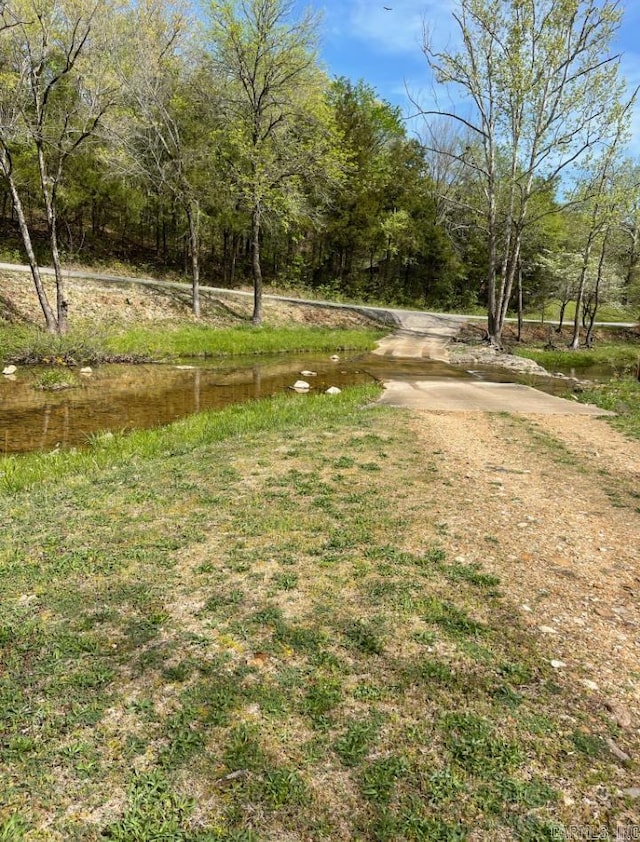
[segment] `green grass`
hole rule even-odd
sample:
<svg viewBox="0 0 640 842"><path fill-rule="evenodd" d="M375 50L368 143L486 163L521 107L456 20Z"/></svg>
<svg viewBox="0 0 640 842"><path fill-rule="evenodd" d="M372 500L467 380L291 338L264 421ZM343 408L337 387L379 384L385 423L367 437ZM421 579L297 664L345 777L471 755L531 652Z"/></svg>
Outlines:
<svg viewBox="0 0 640 842"><path fill-rule="evenodd" d="M54 336L41 329L31 326L7 323L0 321L0 361L21 364L31 364L40 363L56 365L84 365L93 364L117 358L107 347L108 331L94 325L75 328L64 336Z"/></svg>
<svg viewBox="0 0 640 842"><path fill-rule="evenodd" d="M2 464L3 533L0 539L0 751L0 839L120 840L197 842L282 839L381 840L548 839L575 821L587 826L594 787L608 806L601 820L613 829L621 811L616 762L603 748L613 726L573 685L552 672L538 642L499 595L499 580L477 564L449 558L429 502L443 480L424 470L425 456L404 414L369 405L377 388L363 386L327 400L320 396L289 396L195 417L163 429L98 441L85 452L5 460ZM371 471L384 452L384 471Z"/></svg>
<svg viewBox="0 0 640 842"><path fill-rule="evenodd" d="M371 349L383 332L375 330L341 330L313 327L300 327L280 328L264 326L259 328L248 326L212 329L204 326L183 325L158 328L133 328L118 336L113 336L107 344L114 353L142 355L154 358L179 357L202 357L250 354L267 354L304 351L315 352L334 352L348 349L359 350Z"/></svg>
<svg viewBox="0 0 640 842"><path fill-rule="evenodd" d="M640 362L640 344L607 342L596 344L595 348L589 349L581 348L575 351L558 349L552 350L529 347L522 348L518 347L514 349L518 355L533 359L549 371L573 369L579 370L594 366L605 366L620 374L635 372Z"/></svg>
<svg viewBox="0 0 640 842"><path fill-rule="evenodd" d="M45 362L70 365L93 364L106 361L156 359L307 352L339 352L345 350L369 350L385 332L377 329L334 329L314 327L291 327L287 328L243 326L224 328L175 323L149 328L138 326L120 330L97 327L93 325L76 327L63 337L52 336L41 330L32 327L0 324L0 352L3 362L28 363Z"/></svg>
<svg viewBox="0 0 640 842"><path fill-rule="evenodd" d="M71 388L77 388L80 384L79 379L73 372L66 368L61 368L55 367L39 373L34 379L33 384L33 388L45 391L54 391Z"/></svg>
<svg viewBox="0 0 640 842"><path fill-rule="evenodd" d="M600 322L620 322L624 323L637 321L640 314L637 307L625 307L604 303L598 308L597 319ZM544 312L544 317L546 321L559 321L561 302L558 300L549 302L545 305ZM565 326L573 322L575 311L575 301L570 301L565 308L564 320ZM534 319L541 319L541 308L525 312L525 318Z"/></svg>
<svg viewBox="0 0 640 842"><path fill-rule="evenodd" d="M640 381L629 378L615 378L604 384L596 384L581 391L578 396L580 401L593 404L616 413L617 417L613 419L608 419L610 423L626 434L635 438L640 438Z"/></svg>

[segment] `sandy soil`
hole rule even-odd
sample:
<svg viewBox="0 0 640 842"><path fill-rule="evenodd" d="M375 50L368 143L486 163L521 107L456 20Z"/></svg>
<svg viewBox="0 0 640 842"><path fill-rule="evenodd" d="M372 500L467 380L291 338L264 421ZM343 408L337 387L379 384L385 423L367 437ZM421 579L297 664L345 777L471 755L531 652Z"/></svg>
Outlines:
<svg viewBox="0 0 640 842"><path fill-rule="evenodd" d="M148 324L152 322L191 319L189 291L134 284L112 284L86 279L69 278L68 283L71 325L80 321L112 325ZM371 319L354 311L284 303L264 300L264 323L275 326L285 326L294 324L333 327L347 327L372 326ZM12 321L26 321L45 326L42 314L30 276L0 272L0 317ZM251 296L246 297L215 295L202 291L202 322L215 326L231 326L250 319L253 305ZM56 301L51 279L47 278L45 282L51 301Z"/></svg>

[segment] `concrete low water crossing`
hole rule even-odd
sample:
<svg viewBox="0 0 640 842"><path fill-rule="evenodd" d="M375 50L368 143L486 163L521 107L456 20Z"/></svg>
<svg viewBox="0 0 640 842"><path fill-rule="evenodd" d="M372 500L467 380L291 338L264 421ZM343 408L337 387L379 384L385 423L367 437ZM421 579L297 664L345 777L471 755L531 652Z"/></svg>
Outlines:
<svg viewBox="0 0 640 842"><path fill-rule="evenodd" d="M34 388L43 368L19 368L13 380L0 377L0 454L12 454L85 446L94 435L160 426L200 411L220 409L233 404L286 392L297 398L290 388L304 370L316 372L316 376L303 378L311 384L311 394L323 392L332 385L341 388L378 381L388 385L382 400L392 404L402 392L423 400L423 383L446 385L448 389L485 383L532 382L532 378L523 378L497 368L467 370L422 356L396 356L382 353L342 356L337 362L326 355L297 354L267 358L263 356L212 362L185 360L177 364L107 365L95 368L89 377L76 375L78 385L74 388L51 392ZM537 385L550 391L566 388L566 383L540 378Z"/></svg>
<svg viewBox="0 0 640 842"><path fill-rule="evenodd" d="M482 368L467 371L475 380L467 381L447 376L440 378L418 376L411 380L392 377L384 382L385 390L378 402L391 406L429 411L474 412L502 412L536 414L597 415L614 414L596 407L566 400L522 382L523 376L511 373L507 376L483 378L494 382L481 382L485 373ZM441 316L413 311L394 311L398 324L396 331L381 341L375 353L388 358L433 359L445 364L449 359L449 346L459 331L463 317ZM505 362L513 363L514 358L505 358ZM534 379L541 380L539 376L534 375Z"/></svg>
<svg viewBox="0 0 640 842"><path fill-rule="evenodd" d="M292 354L273 357L236 358L218 362L186 360L179 364L109 365L98 367L88 376L77 376L77 387L56 392L35 389L41 370L22 368L9 378L0 377L0 455L85 446L95 434L158 427L191 414L289 391L304 370L317 373L308 379L313 393L379 380L386 388L379 401L393 406L440 411L496 411L577 414L605 414L601 410L547 395L567 391L567 382L480 365L464 368L448 364L448 347L464 321L464 317L446 317L412 311L389 311L387 321L396 327L371 354L348 356Z"/></svg>

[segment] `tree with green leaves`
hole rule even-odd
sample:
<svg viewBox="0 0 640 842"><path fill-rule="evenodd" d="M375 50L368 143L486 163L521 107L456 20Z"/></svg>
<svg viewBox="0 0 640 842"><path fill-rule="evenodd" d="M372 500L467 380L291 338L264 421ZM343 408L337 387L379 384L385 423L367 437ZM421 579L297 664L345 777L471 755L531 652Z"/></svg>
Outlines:
<svg viewBox="0 0 640 842"><path fill-rule="evenodd" d="M472 138L469 146L452 153L458 162L476 176L484 195L477 216L487 238L487 264L488 341L497 348L502 345L502 331L520 262L523 240L530 223L531 196L565 176L598 142L607 137L624 89L619 74L620 59L609 50L623 13L617 0L460 0L453 16L458 28L458 48L438 50L427 32L423 50L437 82L454 90L471 106L469 111L439 108L423 110L425 115L451 118Z"/></svg>
<svg viewBox="0 0 640 842"><path fill-rule="evenodd" d="M215 97L216 81L190 48L189 35L197 28L194 21L183 9L159 0L147 0L135 6L129 60L121 67L124 108L115 115L110 127L110 132L122 154L120 159L122 172L149 186L157 197L164 197L182 209L187 226L192 284L192 313L200 317L200 250L203 195L209 193L216 151Z"/></svg>
<svg viewBox="0 0 640 842"><path fill-rule="evenodd" d="M603 272L609 249L612 232L624 200L624 186L618 177L620 148L627 138L630 112L634 97L625 106L619 108L613 125L610 139L604 144L597 155L592 156L586 175L579 184L578 189L586 220L584 242L582 252L583 259L577 289L573 330L570 348L575 350L579 347L581 318L586 328L586 344L590 347L593 342L593 330L603 282ZM594 250L597 250L597 267L592 294L588 300L586 296L587 280Z"/></svg>
<svg viewBox="0 0 640 842"><path fill-rule="evenodd" d="M228 116L227 161L241 204L249 215L254 298L253 323L259 325L262 319L262 287L261 236L265 224L287 226L302 213L305 201L305 182L311 180L317 185L331 183L339 174L334 129L324 95L326 79L318 67L316 56L317 19L310 11L297 19L292 0L226 0L213 3L211 15L211 58L220 73L227 76L225 103Z"/></svg>
<svg viewBox="0 0 640 842"><path fill-rule="evenodd" d="M96 3L91 0L7 0L0 7L0 173L9 188L37 293L49 332L62 334L67 331L69 305L58 240L58 212L59 194L68 162L86 140L94 135L106 111L115 101L117 89L111 70L116 32L112 26L112 3ZM56 308L51 307L41 276L24 207L21 173L17 164L18 157L32 163L37 170L40 193L45 210L48 236L56 283Z"/></svg>

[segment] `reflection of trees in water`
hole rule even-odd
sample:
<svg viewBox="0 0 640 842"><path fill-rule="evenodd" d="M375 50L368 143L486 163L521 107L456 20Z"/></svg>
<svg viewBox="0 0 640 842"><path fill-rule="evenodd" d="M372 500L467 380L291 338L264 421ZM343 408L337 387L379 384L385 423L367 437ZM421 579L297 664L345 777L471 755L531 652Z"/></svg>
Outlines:
<svg viewBox="0 0 640 842"><path fill-rule="evenodd" d="M194 372L193 383L194 406L193 408L196 413L200 411L201 403L201 372L199 368Z"/></svg>
<svg viewBox="0 0 640 842"><path fill-rule="evenodd" d="M261 397L261 389L262 379L261 368L258 364L252 368L254 391L254 397L257 398Z"/></svg>
<svg viewBox="0 0 640 842"><path fill-rule="evenodd" d="M109 431L120 432L163 425L190 414L281 393L296 380L301 369L310 368L320 372L314 386L318 389L331 385L343 386L352 383L370 382L371 376L355 368L345 374L331 363L323 376L323 361L316 356L312 359L296 357L274 360L249 360L243 365L234 364L178 370L174 367L159 365L104 367L83 384L83 388L44 396L41 391L34 390L26 379L2 393L0 409L0 444L7 454L52 449L57 445L66 447L86 445L91 434Z"/></svg>
<svg viewBox="0 0 640 842"><path fill-rule="evenodd" d="M38 447L33 449L45 450L67 445L72 437L72 416L70 404L65 404L56 407L48 403L43 407L41 433ZM54 408L61 411L61 423L55 424L58 413L54 412Z"/></svg>
<svg viewBox="0 0 640 842"><path fill-rule="evenodd" d="M52 409L51 405L46 405L44 411L43 416L43 420L42 435L40 441L39 449L45 449L47 442L47 437L51 416Z"/></svg>

